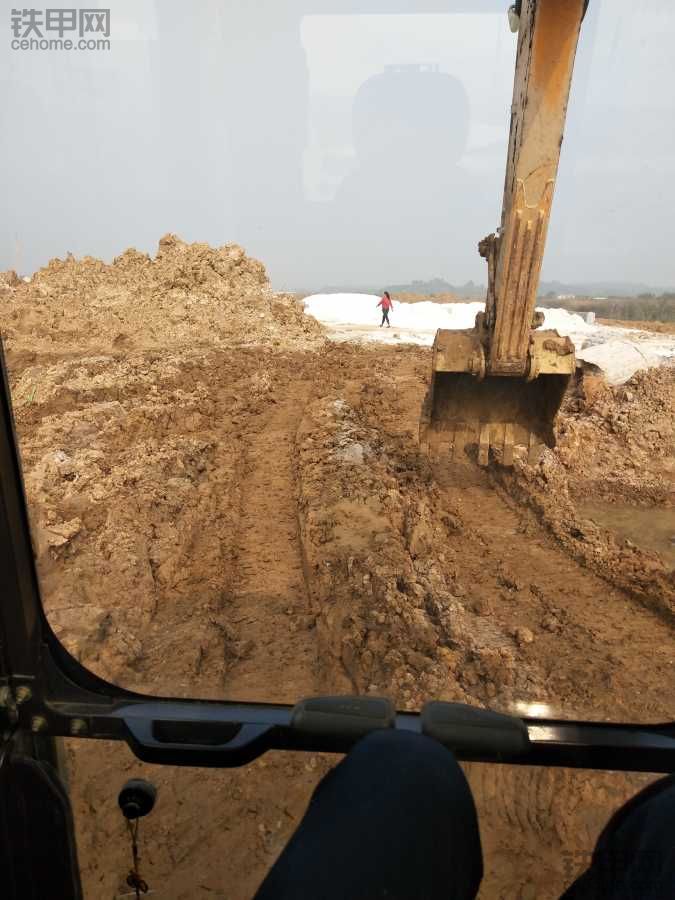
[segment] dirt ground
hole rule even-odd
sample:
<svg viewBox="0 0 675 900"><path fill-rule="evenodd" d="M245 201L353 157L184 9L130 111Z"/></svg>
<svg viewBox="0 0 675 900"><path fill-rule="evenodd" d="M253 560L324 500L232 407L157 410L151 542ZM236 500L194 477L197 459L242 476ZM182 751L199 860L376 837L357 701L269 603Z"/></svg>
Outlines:
<svg viewBox="0 0 675 900"><path fill-rule="evenodd" d="M0 281L0 324L6 348L45 605L51 622L67 647L96 672L135 690L184 696L296 702L302 696L332 692L384 693L409 710L432 698L452 699L509 711L628 721L672 720L675 673L672 633L675 577L658 555L612 533L578 511L589 498L668 511L674 506L675 369L639 373L618 389L590 376L572 386L558 423L559 443L534 469L521 464L511 471L432 464L417 452L417 422L431 362L429 348L328 343L294 298L271 293L263 267L232 246L214 250L166 236L155 260L129 250L109 267L97 261L54 261L28 284L7 274ZM158 897L243 900L251 895L293 831L318 780L335 762L335 757L272 753L241 770L222 772L143 766L123 745L67 742L86 898L106 900L124 893L129 849L115 797L125 778L142 774L160 785L159 804L142 829L144 874ZM626 774L471 765L466 768L479 808L486 871L482 900L555 898L585 864L608 814L651 777Z"/></svg>
<svg viewBox="0 0 675 900"><path fill-rule="evenodd" d="M653 331L659 333L670 334L675 333L675 322L644 321L642 320L628 320L606 319L599 316L596 321L600 324L623 327L630 329L637 329L647 331Z"/></svg>

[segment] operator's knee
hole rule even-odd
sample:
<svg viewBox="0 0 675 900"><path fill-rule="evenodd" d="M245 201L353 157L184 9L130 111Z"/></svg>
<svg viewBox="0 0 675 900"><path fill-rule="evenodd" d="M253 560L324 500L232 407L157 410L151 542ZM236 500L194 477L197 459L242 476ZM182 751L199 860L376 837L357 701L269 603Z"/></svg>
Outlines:
<svg viewBox="0 0 675 900"><path fill-rule="evenodd" d="M443 790L449 787L469 789L464 775L453 754L437 741L417 733L383 729L371 733L355 746L345 761L353 766L375 766L379 769L378 780L388 781L389 777L396 777L397 788L405 790L406 786L418 792L426 788L430 790Z"/></svg>
<svg viewBox="0 0 675 900"><path fill-rule="evenodd" d="M639 860L644 869L649 868L652 874L663 867L668 868L672 879L671 886L675 883L675 843L672 838L675 831L675 776L670 776L653 783L639 793L614 815L599 838L594 857L601 859L603 855L615 855L621 857L622 865Z"/></svg>
<svg viewBox="0 0 675 900"><path fill-rule="evenodd" d="M458 816L464 818L468 826L478 828L474 802L465 776L452 753L435 740L416 733L384 729L373 732L357 743L348 755L319 786L317 795L326 790L357 791L361 802L367 807L370 797L381 807L388 801L399 810L405 809L412 814L429 816L437 820Z"/></svg>

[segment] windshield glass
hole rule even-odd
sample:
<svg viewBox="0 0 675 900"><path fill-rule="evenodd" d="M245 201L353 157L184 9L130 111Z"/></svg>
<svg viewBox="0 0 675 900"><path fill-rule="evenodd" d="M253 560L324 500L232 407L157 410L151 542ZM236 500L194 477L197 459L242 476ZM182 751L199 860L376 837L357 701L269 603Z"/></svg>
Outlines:
<svg viewBox="0 0 675 900"><path fill-rule="evenodd" d="M485 303L489 270L476 245L501 222L517 44L502 3L298 3L124 3L67 17L4 6L0 151L5 212L0 241L0 311L45 609L56 632L73 653L98 674L127 687L167 695L292 702L310 694L352 692L391 696L405 710L439 697L531 715L647 722L673 718L673 438L675 279L667 218L675 202L671 12L664 4L593 3L582 26L540 282L531 295L555 335L540 353L561 375L513 379L495 407L453 406L452 437L430 452L417 437L429 386L436 328L468 332ZM546 448L504 466L511 402L516 445L550 377L567 389ZM483 416L500 416L501 435L480 465ZM439 372L433 381L438 399L455 373ZM470 352L492 353L489 335ZM463 384L480 384L467 368Z"/></svg>

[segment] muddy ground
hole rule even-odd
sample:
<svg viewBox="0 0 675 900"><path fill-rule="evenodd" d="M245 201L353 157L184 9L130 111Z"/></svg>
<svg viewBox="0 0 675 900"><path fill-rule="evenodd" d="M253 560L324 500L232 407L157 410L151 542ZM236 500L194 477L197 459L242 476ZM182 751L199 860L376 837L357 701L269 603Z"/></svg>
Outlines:
<svg viewBox="0 0 675 900"><path fill-rule="evenodd" d="M559 421L559 445L536 466L504 471L430 462L417 451L417 421L430 363L428 348L330 344L292 298L271 294L263 268L232 246L216 251L166 236L155 260L129 250L111 267L95 261L55 261L27 285L6 275L0 286L0 323L6 345L45 605L51 622L68 647L91 669L130 688L163 694L293 702L305 695L341 691L391 695L400 708L415 708L429 698L453 699L514 712L536 703L546 714L612 720L654 721L673 719L675 579L659 555L616 536L578 511L590 499L654 507L666 517L673 506L675 369L638 374L626 386L611 388L592 376L572 386ZM123 894L129 849L116 803L117 790L130 775L148 775L161 787L158 808L144 826L144 874L159 897L249 898L293 830L318 779L335 761L329 757L273 753L230 773L142 766L124 746L69 741L68 754L86 898ZM650 776L467 765L479 808L486 867L481 898L554 898L584 865L608 814Z"/></svg>

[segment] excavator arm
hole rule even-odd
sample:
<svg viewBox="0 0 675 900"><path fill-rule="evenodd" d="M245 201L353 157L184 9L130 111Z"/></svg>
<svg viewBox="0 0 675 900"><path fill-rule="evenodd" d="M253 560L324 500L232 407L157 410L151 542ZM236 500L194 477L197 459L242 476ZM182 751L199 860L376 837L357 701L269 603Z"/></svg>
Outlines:
<svg viewBox="0 0 675 900"><path fill-rule="evenodd" d="M478 462L486 465L491 457L506 465L513 464L514 453L526 453L530 462L535 462L543 445L554 446L553 423L575 365L574 348L569 338L541 329L544 314L534 311L556 178L575 54L586 3L582 0L524 0L520 6L518 42L501 223L497 233L489 235L479 243L479 252L488 262L488 286L485 311L478 314L475 329L460 331L438 330L433 347L431 384L421 414L420 443L433 456L454 456L476 446Z"/></svg>

